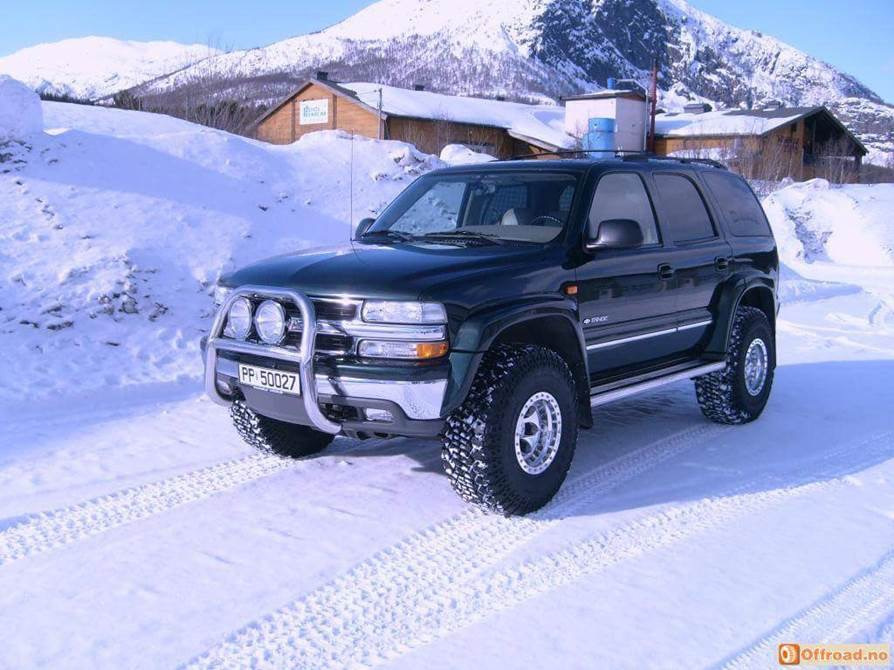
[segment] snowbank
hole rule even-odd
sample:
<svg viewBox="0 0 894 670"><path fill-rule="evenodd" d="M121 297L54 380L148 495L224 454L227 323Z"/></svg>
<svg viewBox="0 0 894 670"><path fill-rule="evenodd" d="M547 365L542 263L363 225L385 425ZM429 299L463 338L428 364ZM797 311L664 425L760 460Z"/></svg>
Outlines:
<svg viewBox="0 0 894 670"><path fill-rule="evenodd" d="M477 164L495 161L495 157L485 153L476 152L461 144L451 144L444 147L440 155L440 159L449 165Z"/></svg>
<svg viewBox="0 0 894 670"><path fill-rule="evenodd" d="M889 221L894 207L894 184L852 185L835 186L824 180L817 179L806 182L794 183L773 193L762 201L772 226L779 246L781 258L790 265L823 261L852 266L894 266L894 229Z"/></svg>
<svg viewBox="0 0 894 670"><path fill-rule="evenodd" d="M43 131L43 120L40 100L38 95L24 84L6 75L0 75L0 143L15 140L21 140Z"/></svg>
<svg viewBox="0 0 894 670"><path fill-rule="evenodd" d="M258 259L301 248L348 241L352 223L375 214L420 173L444 164L402 142L368 140L335 131L315 133L290 146L272 146L161 115L58 103L42 103L49 133L26 145L10 144L12 169L0 175L0 370L28 383L27 396L170 381L200 374L199 340L212 310L212 288L220 274ZM23 396L19 385L0 385L0 399Z"/></svg>

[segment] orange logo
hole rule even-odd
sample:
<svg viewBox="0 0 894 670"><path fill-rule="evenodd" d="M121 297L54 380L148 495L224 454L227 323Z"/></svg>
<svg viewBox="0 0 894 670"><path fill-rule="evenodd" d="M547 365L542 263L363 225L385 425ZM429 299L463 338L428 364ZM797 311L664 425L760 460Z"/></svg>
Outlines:
<svg viewBox="0 0 894 670"><path fill-rule="evenodd" d="M779 645L778 650L778 663L785 666L798 665L800 664L801 656L800 644L788 643L784 643Z"/></svg>

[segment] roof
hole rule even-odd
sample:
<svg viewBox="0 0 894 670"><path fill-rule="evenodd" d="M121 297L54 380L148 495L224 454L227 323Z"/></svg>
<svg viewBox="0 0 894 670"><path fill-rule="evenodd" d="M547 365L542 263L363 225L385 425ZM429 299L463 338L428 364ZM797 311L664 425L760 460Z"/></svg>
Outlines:
<svg viewBox="0 0 894 670"><path fill-rule="evenodd" d="M636 99L645 101L646 97L643 91L631 89L604 89L596 92L564 97L561 100L568 101L585 100L609 98L623 97Z"/></svg>
<svg viewBox="0 0 894 670"><path fill-rule="evenodd" d="M406 89L369 82L339 83L323 80L311 80L302 85L273 107L254 123L259 124L308 86L314 84L328 89L337 95L347 97L378 116L380 90L382 118L397 117L431 120L440 120L505 129L514 138L532 143L545 149L561 149L574 147L575 140L564 131L564 108L553 105L536 105L481 98L458 96Z"/></svg>
<svg viewBox="0 0 894 670"><path fill-rule="evenodd" d="M740 136L754 135L761 136L806 117L821 114L827 115L865 154L866 148L841 122L833 113L823 106L811 107L785 107L768 110L726 110L696 113L663 113L656 116L656 136L674 138Z"/></svg>

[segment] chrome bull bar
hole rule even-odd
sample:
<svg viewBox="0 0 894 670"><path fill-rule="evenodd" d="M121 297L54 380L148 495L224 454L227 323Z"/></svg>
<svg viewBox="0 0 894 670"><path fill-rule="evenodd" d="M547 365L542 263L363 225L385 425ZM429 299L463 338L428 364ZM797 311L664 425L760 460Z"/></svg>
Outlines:
<svg viewBox="0 0 894 670"><path fill-rule="evenodd" d="M313 367L317 329L315 309L313 303L302 293L292 290L246 285L232 291L223 302L214 319L207 342L205 356L205 391L214 402L227 407L232 402L220 394L216 382L218 351L222 350L283 360L298 365L302 394L295 400L302 402L309 419L316 429L331 434L338 434L341 430L341 426L325 417L318 404L316 381ZM300 350L283 347L259 345L248 342L221 338L224 321L234 301L240 297L253 298L276 299L293 303L298 309L304 324L301 336Z"/></svg>

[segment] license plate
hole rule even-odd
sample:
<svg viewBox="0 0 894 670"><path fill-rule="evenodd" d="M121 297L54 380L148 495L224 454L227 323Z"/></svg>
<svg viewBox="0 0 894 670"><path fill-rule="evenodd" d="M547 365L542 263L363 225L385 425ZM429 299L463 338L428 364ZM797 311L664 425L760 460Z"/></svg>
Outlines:
<svg viewBox="0 0 894 670"><path fill-rule="evenodd" d="M272 392L295 395L300 395L300 386L299 375L296 373L242 364L239 364L239 382L257 388Z"/></svg>

